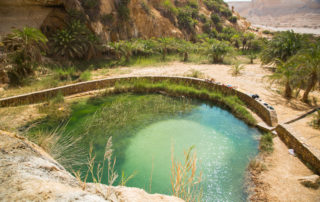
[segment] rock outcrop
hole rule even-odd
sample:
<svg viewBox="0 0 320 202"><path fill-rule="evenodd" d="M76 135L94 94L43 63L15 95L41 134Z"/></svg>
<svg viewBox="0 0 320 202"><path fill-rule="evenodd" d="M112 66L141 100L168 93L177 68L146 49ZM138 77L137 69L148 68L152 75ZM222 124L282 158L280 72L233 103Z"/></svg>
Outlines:
<svg viewBox="0 0 320 202"><path fill-rule="evenodd" d="M0 130L0 201L98 201L149 202L153 201L160 202L183 202L179 198L157 194L149 194L142 190L137 188L121 187L123 186L114 187L98 184L88 183L84 184L78 180L69 173L57 162L39 147L23 138Z"/></svg>
<svg viewBox="0 0 320 202"><path fill-rule="evenodd" d="M128 39L136 37L144 38L159 37L174 37L190 39L191 34L179 27L176 16L165 15L168 13L163 11L163 0L151 0L147 1L141 0L132 0L128 1L116 0L95 0L96 4L87 5L80 0L2 0L0 3L0 36L11 32L12 28L21 28L27 26L39 28L47 35L54 33L58 29L65 27L69 19L70 21L70 16L76 19L84 18L88 27L100 38L102 42ZM244 23L239 20L239 23L231 23L224 19L225 25L232 26L238 29L246 29L250 24ZM204 15L210 20L210 12L201 0L199 0L199 13ZM176 1L171 0L172 4L180 6L186 5L189 1L184 0ZM202 33L202 23L199 19L195 29L195 33ZM126 1L125 6L128 11L129 16L125 17L126 11L121 3Z"/></svg>

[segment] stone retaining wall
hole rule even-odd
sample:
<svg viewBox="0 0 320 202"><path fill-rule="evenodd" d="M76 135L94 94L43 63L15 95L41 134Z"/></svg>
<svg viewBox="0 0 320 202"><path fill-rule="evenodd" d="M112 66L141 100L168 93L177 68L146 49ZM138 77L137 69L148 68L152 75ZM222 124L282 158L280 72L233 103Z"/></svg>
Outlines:
<svg viewBox="0 0 320 202"><path fill-rule="evenodd" d="M302 138L289 126L285 124L281 125L280 123L276 128L276 131L281 140L286 144L288 148L293 149L295 153L306 165L311 167L313 171L317 173L318 174L320 174L320 151L306 144Z"/></svg>
<svg viewBox="0 0 320 202"><path fill-rule="evenodd" d="M171 82L178 83L191 84L195 85L200 86L209 90L215 90L220 92L226 95L236 95L241 100L270 126L276 126L278 122L276 112L265 107L263 103L254 99L249 95L244 92L230 88L224 85L221 85L200 79L185 77L177 77L155 76L143 76L139 77L122 77L90 81L73 84L49 89L26 94L5 98L0 99L0 107L15 106L19 105L36 103L45 101L55 96L59 93L61 93L65 96L88 91L106 88L115 86L116 82L127 81L133 81L139 79L154 81L161 81L168 80Z"/></svg>

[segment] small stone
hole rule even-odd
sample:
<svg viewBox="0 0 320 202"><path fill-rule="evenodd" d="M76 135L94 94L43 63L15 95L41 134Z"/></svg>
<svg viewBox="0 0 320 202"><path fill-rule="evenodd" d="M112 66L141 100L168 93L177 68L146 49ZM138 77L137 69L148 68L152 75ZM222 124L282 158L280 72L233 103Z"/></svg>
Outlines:
<svg viewBox="0 0 320 202"><path fill-rule="evenodd" d="M304 186L309 188L318 189L320 185L320 177L317 175L312 175L310 176L306 176L298 179L303 186L304 184Z"/></svg>

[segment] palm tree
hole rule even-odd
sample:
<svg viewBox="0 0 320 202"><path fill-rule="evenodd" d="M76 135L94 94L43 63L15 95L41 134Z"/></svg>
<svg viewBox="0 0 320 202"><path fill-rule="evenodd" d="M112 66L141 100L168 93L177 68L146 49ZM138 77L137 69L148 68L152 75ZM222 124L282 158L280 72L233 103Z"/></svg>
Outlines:
<svg viewBox="0 0 320 202"><path fill-rule="evenodd" d="M236 63L231 66L231 70L232 76L236 76L235 77L241 74L241 71L245 69L245 66L240 64L241 63Z"/></svg>
<svg viewBox="0 0 320 202"><path fill-rule="evenodd" d="M68 24L67 28L60 30L54 34L50 41L53 48L53 54L57 56L61 57L65 59L82 59L86 58L89 59L95 55L96 46L97 42L97 39L93 33L87 28L85 24L84 24L79 21L74 21Z"/></svg>
<svg viewBox="0 0 320 202"><path fill-rule="evenodd" d="M206 54L210 57L211 57L213 65L215 63L222 63L225 55L229 52L231 51L231 47L225 42L222 42L212 39L207 42L203 44L204 50Z"/></svg>
<svg viewBox="0 0 320 202"><path fill-rule="evenodd" d="M168 49L174 47L175 42L174 42L173 38L165 37L160 37L162 38L158 38L159 45L160 51L162 54L162 60L166 61L167 52L168 54Z"/></svg>
<svg viewBox="0 0 320 202"><path fill-rule="evenodd" d="M300 74L307 83L306 87L302 100L307 103L309 94L316 85L320 80L320 41L318 41L318 42L310 44L310 47L301 51L300 52L296 57L294 61L298 63L298 70Z"/></svg>
<svg viewBox="0 0 320 202"><path fill-rule="evenodd" d="M15 66L9 73L10 77L15 81L10 81L19 83L21 79L33 73L36 65L42 61L43 50L45 49L47 40L46 36L44 36L40 30L34 28L26 27L20 30L16 29L10 34L9 34L4 38L3 43L7 52L8 52L11 59Z"/></svg>
<svg viewBox="0 0 320 202"><path fill-rule="evenodd" d="M298 53L303 47L303 43L305 39L303 35L295 33L292 31L285 31L287 32L282 32L276 35L272 40L267 43L267 45L261 54L261 58L262 64L275 64L279 61L285 62L290 59L289 58Z"/></svg>
<svg viewBox="0 0 320 202"><path fill-rule="evenodd" d="M291 60L287 62L284 62L279 60L279 61L275 62L277 63L277 68L275 72L272 75L268 76L269 80L272 82L276 81L285 85L285 89L284 96L289 99L292 97L292 84L297 78L297 74L295 71L296 67L294 62Z"/></svg>
<svg viewBox="0 0 320 202"><path fill-rule="evenodd" d="M180 40L177 45L178 45L178 48L179 52L183 54L183 61L186 62L189 60L189 52L192 52L194 49L194 47L192 43L188 41L182 40Z"/></svg>

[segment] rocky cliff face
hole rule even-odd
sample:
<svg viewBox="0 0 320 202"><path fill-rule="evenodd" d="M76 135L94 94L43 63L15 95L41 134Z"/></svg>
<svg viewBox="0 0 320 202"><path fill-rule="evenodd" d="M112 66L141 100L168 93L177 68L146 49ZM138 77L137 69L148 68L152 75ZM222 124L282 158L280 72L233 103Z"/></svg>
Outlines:
<svg viewBox="0 0 320 202"><path fill-rule="evenodd" d="M98 201L121 202L184 202L181 199L174 197L157 194L149 194L142 190L137 188L121 187L112 187L100 184L87 183L83 183L79 181L69 173L58 163L53 159L39 147L23 138L0 130L0 201Z"/></svg>
<svg viewBox="0 0 320 202"><path fill-rule="evenodd" d="M95 33L99 36L102 41L111 41L136 37L146 38L163 36L185 38L190 38L190 34L179 27L177 23L177 18L166 14L166 12L162 10L160 5L165 1L161 0L94 0L0 0L0 36L9 33L14 28L21 28L25 26L29 26L39 28L47 35L55 31L64 27L70 18L70 15L76 19L85 18L88 26ZM198 0L199 8L199 14L202 14L210 18L210 13L201 0ZM239 29L246 29L249 24L241 22L237 24L231 24L226 19L226 23ZM201 33L203 24L199 21L195 28L196 33ZM188 0L175 1L171 0L172 4L184 5L188 3ZM123 17L126 8L121 7L121 2L125 2L129 12L129 16Z"/></svg>
<svg viewBox="0 0 320 202"><path fill-rule="evenodd" d="M235 10L245 17L253 24L280 27L299 27L320 28L320 1L316 0L254 0L251 2L230 2L229 5L234 6Z"/></svg>

